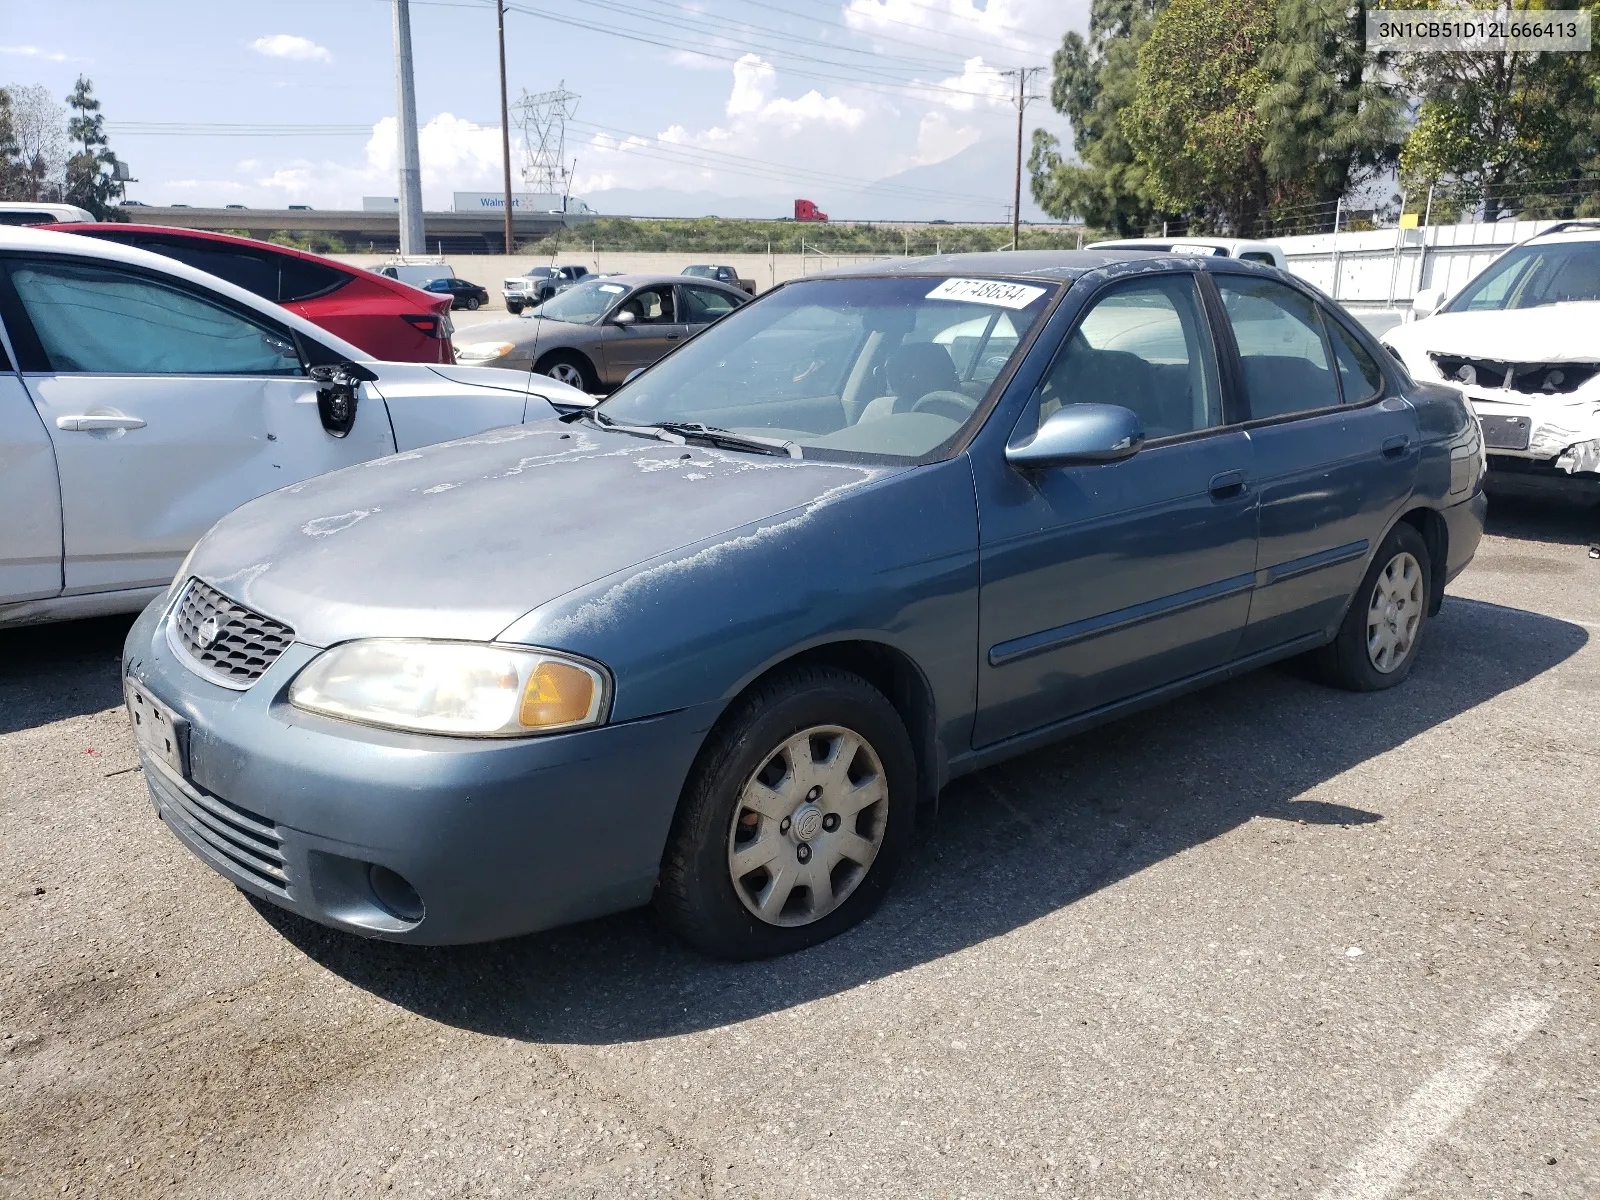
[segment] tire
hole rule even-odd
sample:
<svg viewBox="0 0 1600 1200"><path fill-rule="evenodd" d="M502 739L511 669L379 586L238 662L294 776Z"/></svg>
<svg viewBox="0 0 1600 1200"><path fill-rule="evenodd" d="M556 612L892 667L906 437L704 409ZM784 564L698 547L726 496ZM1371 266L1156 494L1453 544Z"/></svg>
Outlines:
<svg viewBox="0 0 1600 1200"><path fill-rule="evenodd" d="M477 311L480 306L480 300L476 297L469 297L466 301L465 306L470 311Z"/></svg>
<svg viewBox="0 0 1600 1200"><path fill-rule="evenodd" d="M820 943L857 924L877 908L911 842L916 794L916 764L910 738L895 709L881 693L857 676L832 668L800 668L774 677L740 699L705 745L687 782L667 842L654 906L666 924L693 947L713 957L744 961L788 953ZM822 897L812 881L824 880L829 894ZM791 756L809 753L810 764Z"/></svg>
<svg viewBox="0 0 1600 1200"><path fill-rule="evenodd" d="M523 305L519 302L514 302L508 301L506 305L508 313L514 316L520 315L523 310Z"/></svg>
<svg viewBox="0 0 1600 1200"><path fill-rule="evenodd" d="M541 359L535 369L538 373L579 388L586 393L596 393L599 388L599 381L590 362L585 356L573 351L555 351Z"/></svg>
<svg viewBox="0 0 1600 1200"><path fill-rule="evenodd" d="M1399 685L1408 677L1421 649L1426 628L1433 569L1423 537L1415 527L1402 520L1386 537L1361 583L1333 642L1310 656L1309 663L1322 682L1354 691L1378 691Z"/></svg>

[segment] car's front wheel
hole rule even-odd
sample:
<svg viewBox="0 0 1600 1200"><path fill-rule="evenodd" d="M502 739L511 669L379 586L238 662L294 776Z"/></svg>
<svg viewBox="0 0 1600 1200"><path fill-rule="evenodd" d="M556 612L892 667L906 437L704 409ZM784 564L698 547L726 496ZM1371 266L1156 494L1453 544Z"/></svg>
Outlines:
<svg viewBox="0 0 1600 1200"><path fill-rule="evenodd" d="M589 393L595 393L599 387L599 382L590 363L580 354L570 351L556 351L540 360L536 371L560 382Z"/></svg>
<svg viewBox="0 0 1600 1200"><path fill-rule="evenodd" d="M655 906L668 925L701 951L722 958L749 959L790 952L819 943L860 922L880 901L910 840L917 772L910 739L895 709L879 691L857 676L830 668L805 668L779 675L744 697L707 744L687 785L669 837Z"/></svg>
<svg viewBox="0 0 1600 1200"><path fill-rule="evenodd" d="M520 315L523 310L523 306L521 302L513 301L507 301L506 306L508 312L512 315Z"/></svg>
<svg viewBox="0 0 1600 1200"><path fill-rule="evenodd" d="M1426 627L1433 568L1424 538L1414 526L1402 521L1387 535L1362 582L1334 641L1315 654L1312 662L1326 682L1355 691L1373 691L1393 687L1407 678L1416 660Z"/></svg>

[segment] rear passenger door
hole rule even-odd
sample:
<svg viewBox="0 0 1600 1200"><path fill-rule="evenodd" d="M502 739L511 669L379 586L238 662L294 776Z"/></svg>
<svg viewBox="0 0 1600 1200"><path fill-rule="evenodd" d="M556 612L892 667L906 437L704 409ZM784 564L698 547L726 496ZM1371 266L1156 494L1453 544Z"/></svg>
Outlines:
<svg viewBox="0 0 1600 1200"><path fill-rule="evenodd" d="M726 292L719 289L689 284L679 285L680 308L688 335L692 335L739 307L739 301Z"/></svg>
<svg viewBox="0 0 1600 1200"><path fill-rule="evenodd" d="M1374 549L1413 489L1420 437L1413 410L1401 396L1385 394L1383 373L1339 317L1305 292L1274 279L1217 272L1213 276L1237 356L1238 379L1259 482L1260 530L1256 584L1241 655L1327 634L1336 627Z"/></svg>

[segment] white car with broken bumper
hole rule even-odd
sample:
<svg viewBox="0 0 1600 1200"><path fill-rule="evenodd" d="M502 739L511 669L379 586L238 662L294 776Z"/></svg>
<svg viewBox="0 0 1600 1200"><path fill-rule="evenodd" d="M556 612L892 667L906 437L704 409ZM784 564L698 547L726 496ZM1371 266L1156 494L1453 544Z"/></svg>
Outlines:
<svg viewBox="0 0 1600 1200"><path fill-rule="evenodd" d="M1453 384L1469 398L1480 420L1488 453L1488 489L1503 494L1561 497L1582 502L1600 502L1600 221L1567 221L1510 249L1440 308L1438 293L1420 292L1414 310L1418 318L1385 333L1383 341L1417 379Z"/></svg>

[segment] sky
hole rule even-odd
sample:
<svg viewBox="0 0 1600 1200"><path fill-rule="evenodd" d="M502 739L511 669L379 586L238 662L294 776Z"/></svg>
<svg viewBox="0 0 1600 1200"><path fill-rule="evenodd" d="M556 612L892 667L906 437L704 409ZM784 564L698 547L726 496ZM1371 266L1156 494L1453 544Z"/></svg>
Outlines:
<svg viewBox="0 0 1600 1200"><path fill-rule="evenodd" d="M566 161L576 163L572 191L602 211L635 211L656 196L844 198L870 182L947 160L981 143L944 173L922 171L896 196L910 216L937 217L945 207L1005 219L1012 183L1010 171L957 169L968 161L994 162L1015 140L1015 112L1001 68L1046 65L1065 31L1087 26L1086 0L797 0L511 0L505 23L511 98L563 86L580 97L567 130ZM396 193L392 3L388 0L158 0L145 5L89 0L55 4L0 0L0 83L42 84L63 99L80 73L89 76L102 103L113 150L133 168L127 196L153 204L359 207L362 196ZM411 0L425 208L447 208L455 191L500 191L501 165L494 0ZM1066 135L1066 122L1041 98L1028 106L1026 123ZM514 114L513 186L522 191L520 130ZM606 192L629 201L625 210L606 205ZM1048 69L1038 75L1034 91L1048 93Z"/></svg>

